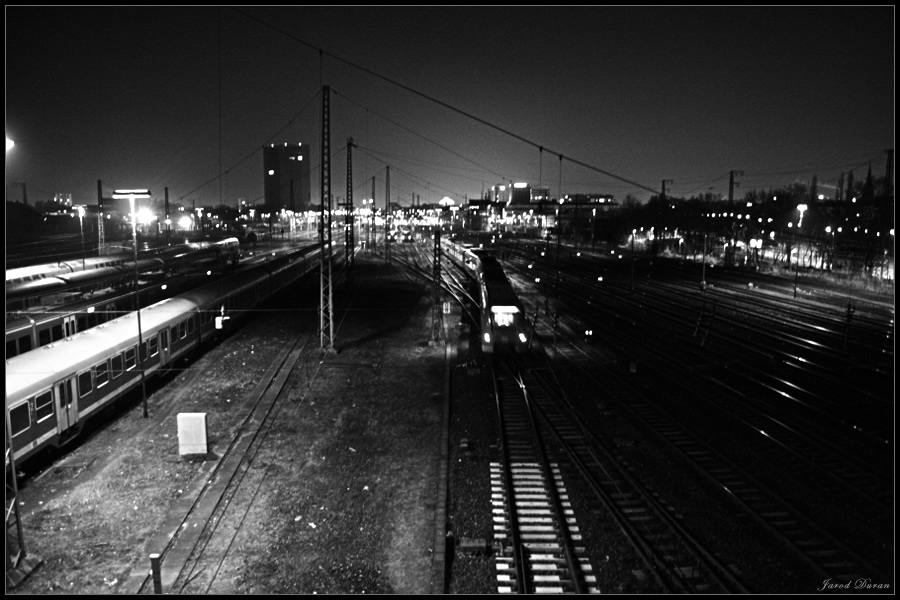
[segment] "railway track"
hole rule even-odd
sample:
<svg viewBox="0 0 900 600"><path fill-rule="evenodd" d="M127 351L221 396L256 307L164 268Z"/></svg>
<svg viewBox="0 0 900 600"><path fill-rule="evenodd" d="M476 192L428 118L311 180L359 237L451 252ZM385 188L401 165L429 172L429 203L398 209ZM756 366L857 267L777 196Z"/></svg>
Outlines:
<svg viewBox="0 0 900 600"><path fill-rule="evenodd" d="M146 545L144 556L154 557L149 563L133 565L131 575L123 587L123 593L131 594L152 593L210 593L215 591L216 575L223 562L231 558L232 542L242 526L243 520L264 480L266 469L250 469L283 402L287 383L306 344L310 338L285 344L273 359L271 365L245 403L241 423L221 457L211 462L203 476L197 478L195 487L184 494L173 505L166 523ZM147 565L158 564L159 568L148 572Z"/></svg>
<svg viewBox="0 0 900 600"><path fill-rule="evenodd" d="M735 574L733 566L722 562L680 524L675 511L655 490L644 485L624 458L613 445L598 439L587 430L558 390L562 389L550 368L539 360L537 354L521 360L520 370L525 376L535 410L540 417L543 429L552 437L570 465L624 531L660 587L670 593L744 593L748 590ZM570 346L569 355L584 353L577 348Z"/></svg>
<svg viewBox="0 0 900 600"><path fill-rule="evenodd" d="M497 590L501 593L599 593L589 560L586 556L578 528L558 466L549 461L542 445L526 391L508 365L494 364L495 393L501 429L502 461L491 466L493 516L497 579Z"/></svg>
<svg viewBox="0 0 900 600"><path fill-rule="evenodd" d="M754 466L782 464L785 460L781 455L765 458L757 452L753 454L754 465L745 464L740 458L729 458L706 440L706 436L693 430L679 418L669 414L660 402L650 401L610 369L599 368L596 362L576 357L580 352L575 345L563 340L559 345L570 349L555 355L555 367L570 372L563 363L569 365L591 381L591 389L603 389L605 401L627 411L669 446L674 453L682 456L717 489L725 493L784 546L803 559L823 580L856 581L874 577L889 580L890 566L865 557L816 522L805 509L794 504L753 474ZM845 481L823 476L816 478L825 489L825 497L832 501L850 494L854 485L859 485L854 497L857 506L873 499L881 505L884 501L883 497L869 498L874 494L867 489L875 483L856 470ZM759 422L761 415L736 406L729 411L746 422ZM853 530L867 531L871 526L863 522L860 515L845 513L845 519ZM804 442L785 439L777 447L782 453ZM527 370L536 374L545 374L551 371L535 365ZM822 454L815 452L798 457L807 461ZM548 380L546 388L559 387L558 382ZM703 388L694 388L698 397L704 397ZM766 430L776 436L771 422ZM798 437L796 433L786 430L784 434ZM842 473L843 469L835 469L836 474ZM559 403L547 403L551 408Z"/></svg>

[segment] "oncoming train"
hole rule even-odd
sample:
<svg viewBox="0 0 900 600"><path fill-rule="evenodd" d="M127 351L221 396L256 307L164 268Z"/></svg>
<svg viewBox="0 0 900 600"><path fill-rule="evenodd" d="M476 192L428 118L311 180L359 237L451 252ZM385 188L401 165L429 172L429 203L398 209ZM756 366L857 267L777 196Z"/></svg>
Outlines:
<svg viewBox="0 0 900 600"><path fill-rule="evenodd" d="M141 310L139 331L137 313L133 312L36 350L6 360L6 402L8 433L15 461L25 460L42 449L61 446L78 437L83 424L117 401L141 383L142 377L151 377L170 368L176 360L215 338L216 318L225 314L234 320L318 267L320 250L317 245L303 256L297 253L276 259L249 270L162 301Z"/></svg>
<svg viewBox="0 0 900 600"><path fill-rule="evenodd" d="M481 346L484 353L492 353L499 348L513 349L517 351L528 350L530 330L523 307L502 267L492 251L465 244L461 245L446 241L442 247L452 260L461 265L471 274L477 283L481 300Z"/></svg>
<svg viewBox="0 0 900 600"><path fill-rule="evenodd" d="M513 349L517 351L527 350L529 331L523 308L502 267L494 256L485 252L475 252L479 259L477 270L482 297L481 324L482 350L487 353L492 353L498 348Z"/></svg>

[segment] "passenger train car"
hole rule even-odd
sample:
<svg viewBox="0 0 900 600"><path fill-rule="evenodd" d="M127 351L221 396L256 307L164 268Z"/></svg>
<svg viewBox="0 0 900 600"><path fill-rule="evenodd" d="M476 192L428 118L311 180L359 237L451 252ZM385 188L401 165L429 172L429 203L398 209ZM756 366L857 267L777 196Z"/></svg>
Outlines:
<svg viewBox="0 0 900 600"><path fill-rule="evenodd" d="M77 298L68 297L64 304L47 304L29 310L9 311L6 315L6 359L60 340L116 318L134 309L135 296L132 285L119 287L110 287L88 293L74 294ZM184 291L197 284L205 276L183 274L141 284L139 298L143 307ZM148 279L145 274L141 280Z"/></svg>
<svg viewBox="0 0 900 600"><path fill-rule="evenodd" d="M449 257L470 272L477 283L481 297L481 344L483 352L492 353L500 347L522 352L528 349L530 330L524 309L495 254L491 250L475 247L469 244L455 244L447 241L441 246Z"/></svg>
<svg viewBox="0 0 900 600"><path fill-rule="evenodd" d="M492 353L499 348L512 349L516 351L525 351L528 347L529 328L523 307L497 258L490 253L474 251L479 259L477 269L482 298L481 322L482 326L482 350L486 353Z"/></svg>
<svg viewBox="0 0 900 600"><path fill-rule="evenodd" d="M321 248L317 245L305 251L278 258L227 278L159 302L141 310L140 333L138 328L137 313L133 312L36 350L6 360L6 398L7 420L14 459L21 462L43 449L61 446L77 437L83 424L117 401L141 383L142 376L151 377L170 368L175 361L214 338L216 331L216 318L224 314L236 320L248 311L318 267Z"/></svg>
<svg viewBox="0 0 900 600"><path fill-rule="evenodd" d="M64 281L80 273L80 280L88 280L90 272L107 274L116 270L134 270L134 262L131 254L122 254L113 256L89 257L74 261L61 261L6 270L6 297L16 297L24 295L30 290L53 289L53 285L58 286ZM233 265L238 264L241 254L239 240L234 237L213 241L202 241L175 245L151 252L141 252L138 262L139 268L145 269L152 264L162 264L171 269L192 265L205 258L214 258L220 262ZM54 284L43 288L37 283L44 279L53 280Z"/></svg>
<svg viewBox="0 0 900 600"><path fill-rule="evenodd" d="M119 316L123 310L134 310L134 262L128 261L122 263L96 267L70 273L18 279L6 286L6 357L8 358L56 341ZM139 259L137 268L141 282L140 298L144 306L184 290L193 278L189 275L210 267L210 261L222 269L234 268L240 257L240 247L236 237L214 242L201 242L173 247L156 257ZM145 285L149 281L157 284Z"/></svg>

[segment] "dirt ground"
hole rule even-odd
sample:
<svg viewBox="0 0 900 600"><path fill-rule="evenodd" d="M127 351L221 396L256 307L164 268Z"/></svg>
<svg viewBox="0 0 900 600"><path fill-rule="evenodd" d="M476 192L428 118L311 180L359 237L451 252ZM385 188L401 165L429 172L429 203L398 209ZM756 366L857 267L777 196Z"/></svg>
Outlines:
<svg viewBox="0 0 900 600"><path fill-rule="evenodd" d="M127 594L129 582L150 568L148 541L157 535L174 502L218 460L235 431L239 409L283 343L307 335L305 350L288 385L290 392L249 469L256 481L226 561L217 567L215 581L197 589L206 575L165 593L434 593L432 575L446 359L445 345L430 344L431 310L427 287L406 278L400 269L375 261L359 263L355 280L335 291L335 354L322 355L318 334L318 279L257 312L251 321L232 332L228 340L148 390L149 418L144 418L139 399L42 473L29 473L19 494L20 516L29 553L43 561L11 594ZM210 451L205 460L181 458L178 451L177 413L206 412Z"/></svg>

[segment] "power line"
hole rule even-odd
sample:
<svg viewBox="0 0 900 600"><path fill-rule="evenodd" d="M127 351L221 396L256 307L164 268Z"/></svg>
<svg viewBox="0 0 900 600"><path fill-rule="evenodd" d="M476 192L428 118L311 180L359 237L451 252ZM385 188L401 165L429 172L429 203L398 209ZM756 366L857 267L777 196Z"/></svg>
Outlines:
<svg viewBox="0 0 900 600"><path fill-rule="evenodd" d="M320 56L326 55L349 66L407 91L498 131L540 150L558 155L561 161L565 159L584 168L590 169L653 193L657 193L657 190L632 181L576 159L566 156L561 153L545 147L513 132L474 115L390 78L377 73L307 42L240 9L235 8L237 11L267 27L279 32L293 40L319 52Z"/></svg>

